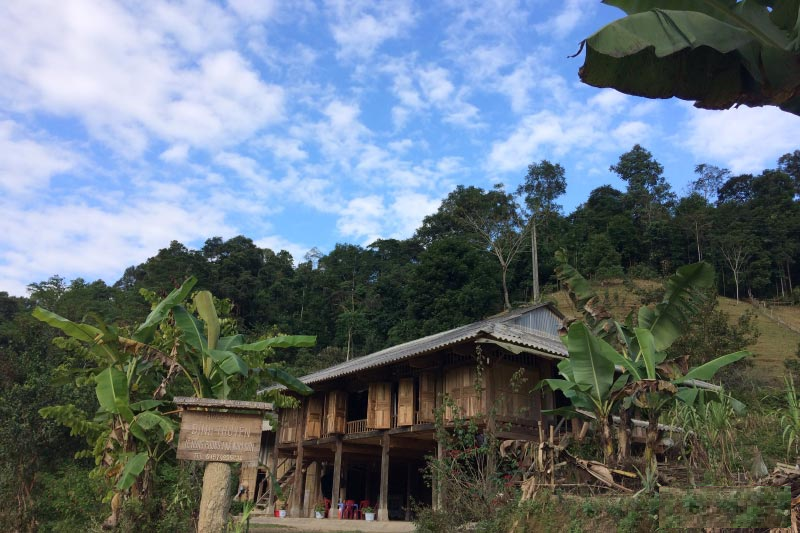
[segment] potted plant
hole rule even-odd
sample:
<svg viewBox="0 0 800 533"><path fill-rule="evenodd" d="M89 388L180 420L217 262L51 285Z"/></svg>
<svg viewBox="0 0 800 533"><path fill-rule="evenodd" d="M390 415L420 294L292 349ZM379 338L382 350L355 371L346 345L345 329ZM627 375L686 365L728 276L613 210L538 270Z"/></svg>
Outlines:
<svg viewBox="0 0 800 533"><path fill-rule="evenodd" d="M363 513L366 521L374 521L375 519L375 515L374 508L371 506L365 506L362 510Z"/></svg>
<svg viewBox="0 0 800 533"><path fill-rule="evenodd" d="M315 516L317 519L321 519L325 517L324 515L325 511L325 507L324 503L320 502L314 505Z"/></svg>
<svg viewBox="0 0 800 533"><path fill-rule="evenodd" d="M277 499L276 502L275 506L276 512L276 516L280 517L281 518L285 518L286 516L286 501L281 499Z"/></svg>

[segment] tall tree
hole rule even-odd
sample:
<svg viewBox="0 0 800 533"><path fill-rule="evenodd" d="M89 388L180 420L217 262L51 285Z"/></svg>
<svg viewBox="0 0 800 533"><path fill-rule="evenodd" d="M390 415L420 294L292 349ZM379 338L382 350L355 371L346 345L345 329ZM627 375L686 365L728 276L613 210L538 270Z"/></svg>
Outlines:
<svg viewBox="0 0 800 533"><path fill-rule="evenodd" d="M532 282L532 300L537 303L540 299L539 279L538 242L538 230L540 226L545 225L552 215L559 212L561 206L554 201L566 192L565 170L559 163L554 164L545 159L538 163L529 165L524 181L517 189L517 195L522 197L528 210L529 225L531 236Z"/></svg>

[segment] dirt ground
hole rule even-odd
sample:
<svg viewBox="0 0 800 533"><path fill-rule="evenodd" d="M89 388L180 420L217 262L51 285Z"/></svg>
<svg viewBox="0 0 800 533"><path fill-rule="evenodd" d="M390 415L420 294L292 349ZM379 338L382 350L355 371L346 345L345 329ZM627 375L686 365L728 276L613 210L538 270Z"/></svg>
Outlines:
<svg viewBox="0 0 800 533"><path fill-rule="evenodd" d="M374 532L397 533L409 533L415 530L413 523L401 521L377 522L367 522L363 520L347 520L300 518L276 518L272 516L251 516L250 527L250 533L284 533L329 532L370 533Z"/></svg>

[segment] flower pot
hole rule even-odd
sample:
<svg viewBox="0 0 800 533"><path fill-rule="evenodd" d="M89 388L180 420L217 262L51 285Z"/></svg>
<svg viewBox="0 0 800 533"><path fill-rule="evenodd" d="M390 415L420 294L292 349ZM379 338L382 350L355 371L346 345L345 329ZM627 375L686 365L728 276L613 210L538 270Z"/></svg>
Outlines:
<svg viewBox="0 0 800 533"><path fill-rule="evenodd" d="M274 511L274 515L275 517L279 517L280 510L276 509Z"/></svg>
<svg viewBox="0 0 800 533"><path fill-rule="evenodd" d="M324 517L324 512L320 511L315 511L315 517L318 519L323 519Z"/></svg>
<svg viewBox="0 0 800 533"><path fill-rule="evenodd" d="M287 511L282 509L283 510L279 510L279 515L277 515L281 518L285 518L287 514Z"/></svg>
<svg viewBox="0 0 800 533"><path fill-rule="evenodd" d="M365 520L368 521L374 521L375 519L375 513L373 512L371 513L367 512L369 513L365 513Z"/></svg>

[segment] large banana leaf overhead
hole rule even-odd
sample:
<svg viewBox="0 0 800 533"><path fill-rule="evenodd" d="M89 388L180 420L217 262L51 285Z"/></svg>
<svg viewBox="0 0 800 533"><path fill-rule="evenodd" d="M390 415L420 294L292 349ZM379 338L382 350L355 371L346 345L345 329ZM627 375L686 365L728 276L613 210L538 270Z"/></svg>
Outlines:
<svg viewBox="0 0 800 533"><path fill-rule="evenodd" d="M581 44L586 47L585 64L579 69L580 80L592 86L613 88L624 93L651 98L678 98L694 101L697 108L724 109L739 105L756 106L773 105L800 116L800 0L603 0L603 3L622 9L628 15L605 26Z"/></svg>

